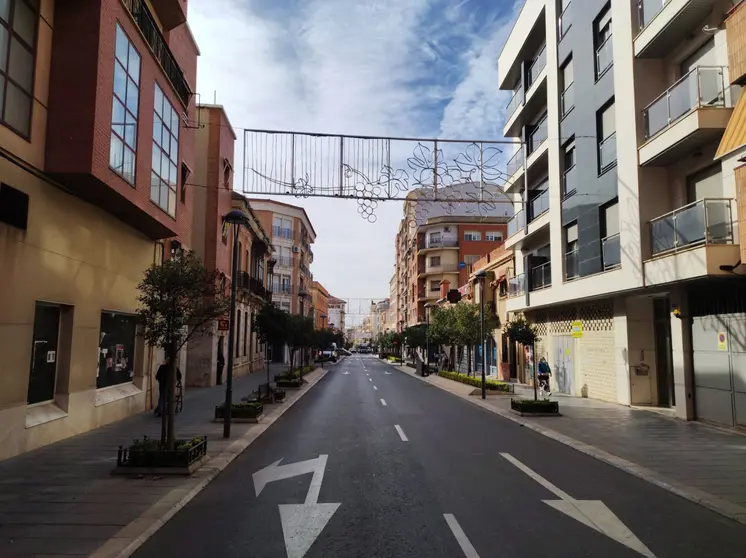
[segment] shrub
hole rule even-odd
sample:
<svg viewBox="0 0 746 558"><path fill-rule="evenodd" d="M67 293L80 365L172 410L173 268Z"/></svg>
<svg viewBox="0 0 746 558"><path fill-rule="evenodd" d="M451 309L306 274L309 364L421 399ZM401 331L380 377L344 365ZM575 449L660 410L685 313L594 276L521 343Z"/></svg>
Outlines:
<svg viewBox="0 0 746 558"><path fill-rule="evenodd" d="M470 376L453 371L442 371L438 374L445 378L481 388L481 378ZM486 379L485 386L487 390L504 392L508 393L513 391L513 386L510 384L489 379Z"/></svg>

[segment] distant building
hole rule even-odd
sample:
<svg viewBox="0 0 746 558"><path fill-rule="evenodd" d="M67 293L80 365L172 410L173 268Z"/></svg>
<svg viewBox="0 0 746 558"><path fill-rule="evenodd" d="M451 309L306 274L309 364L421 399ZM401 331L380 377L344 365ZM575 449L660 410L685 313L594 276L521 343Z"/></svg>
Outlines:
<svg viewBox="0 0 746 558"><path fill-rule="evenodd" d="M346 301L330 295L328 299L328 327L342 332L346 331L345 325L346 309Z"/></svg>

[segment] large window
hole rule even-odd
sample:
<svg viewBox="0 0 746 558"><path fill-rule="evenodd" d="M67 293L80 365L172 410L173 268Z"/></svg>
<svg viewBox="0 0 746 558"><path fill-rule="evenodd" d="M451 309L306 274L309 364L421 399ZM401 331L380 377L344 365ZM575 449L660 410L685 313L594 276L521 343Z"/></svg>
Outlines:
<svg viewBox="0 0 746 558"><path fill-rule="evenodd" d="M600 111L597 116L599 136L601 140L598 147L599 151L599 172L603 172L617 163L616 141L615 134L616 129L615 124L615 105L613 99L609 104Z"/></svg>
<svg viewBox="0 0 746 558"><path fill-rule="evenodd" d="M98 389L110 386L131 382L134 374L134 361L137 319L134 315L111 312L102 312L100 324L99 343L99 352L96 385Z"/></svg>
<svg viewBox="0 0 746 558"><path fill-rule="evenodd" d="M603 75L613 63L612 37L611 16L611 6L609 2L604 8L594 23L594 39L596 50L596 73L597 79Z"/></svg>
<svg viewBox="0 0 746 558"><path fill-rule="evenodd" d="M2 122L26 138L30 136L35 60L36 40L39 4L38 0L0 0L0 108L2 112Z"/></svg>
<svg viewBox="0 0 746 558"><path fill-rule="evenodd" d="M481 232L475 231L466 231L464 236L464 240L469 241L481 241Z"/></svg>
<svg viewBox="0 0 746 558"><path fill-rule="evenodd" d="M561 96L561 116L565 117L574 106L574 91L573 87L574 79L573 61L570 57L560 69L560 86L562 91Z"/></svg>
<svg viewBox="0 0 746 558"><path fill-rule="evenodd" d="M135 180L137 124L139 100L139 85L141 58L121 27L117 24L116 33L116 43L114 69L114 92L112 104L112 120L111 127L112 131L110 147L110 167L125 180L134 186Z"/></svg>
<svg viewBox="0 0 746 558"><path fill-rule="evenodd" d="M179 119L178 114L166 97L160 87L156 83L155 90L153 139L151 183L151 200L170 215L175 217L176 207L177 171L179 129Z"/></svg>
<svg viewBox="0 0 746 558"><path fill-rule="evenodd" d="M620 231L619 212L618 200L616 199L601 208L602 257L604 270L615 268L620 266L621 262L620 239L619 235Z"/></svg>
<svg viewBox="0 0 746 558"><path fill-rule="evenodd" d="M486 233L486 241L501 242L503 239L503 233L499 231L490 231Z"/></svg>

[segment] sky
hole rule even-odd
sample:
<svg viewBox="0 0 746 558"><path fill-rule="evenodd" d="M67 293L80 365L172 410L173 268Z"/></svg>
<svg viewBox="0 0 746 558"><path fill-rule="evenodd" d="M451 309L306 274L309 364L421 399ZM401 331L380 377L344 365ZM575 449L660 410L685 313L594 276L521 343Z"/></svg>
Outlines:
<svg viewBox="0 0 746 558"><path fill-rule="evenodd" d="M237 133L235 190L242 191L243 128L282 130L337 134L466 139L500 139L509 93L497 90L497 58L523 0L189 0L189 22L200 49L197 88L202 103L221 103ZM402 202L392 201L377 205L375 224L361 218L355 201L314 198L276 198L305 208L317 233L311 271L332 295L350 300L387 298L394 267L394 239L403 211Z"/></svg>

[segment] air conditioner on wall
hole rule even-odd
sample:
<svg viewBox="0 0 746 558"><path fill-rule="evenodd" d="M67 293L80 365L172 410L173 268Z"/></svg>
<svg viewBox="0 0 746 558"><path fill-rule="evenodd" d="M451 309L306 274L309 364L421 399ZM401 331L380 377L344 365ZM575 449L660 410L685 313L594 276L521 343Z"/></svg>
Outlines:
<svg viewBox="0 0 746 558"><path fill-rule="evenodd" d="M450 232L450 227L444 227L444 232Z"/></svg>
<svg viewBox="0 0 746 558"><path fill-rule="evenodd" d="M296 246L294 246L292 250L294 254L295 253L300 253L300 247Z"/></svg>

